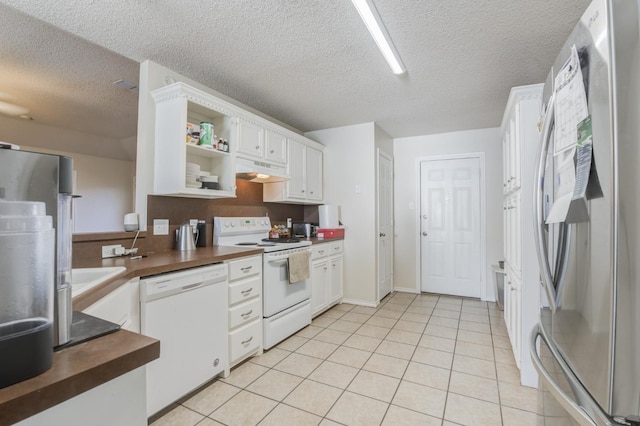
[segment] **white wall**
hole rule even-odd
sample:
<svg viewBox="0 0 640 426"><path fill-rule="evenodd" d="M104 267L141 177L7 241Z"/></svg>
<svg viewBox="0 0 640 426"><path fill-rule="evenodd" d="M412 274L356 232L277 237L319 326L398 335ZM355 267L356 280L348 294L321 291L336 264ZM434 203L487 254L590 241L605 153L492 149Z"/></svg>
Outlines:
<svg viewBox="0 0 640 426"><path fill-rule="evenodd" d="M490 265L503 258L502 197L502 145L500 141L499 128L483 129L394 139L394 200L395 230L394 283L395 287L420 290L417 260L419 255L417 243L419 230L416 225L419 205L418 184L419 179L418 166L418 159L426 157L481 152L485 154L485 165L486 241L486 294L482 295L483 299L494 300L493 284Z"/></svg>
<svg viewBox="0 0 640 426"><path fill-rule="evenodd" d="M374 306L376 302L376 282L377 272L375 252L376 247L375 226L375 126L373 122L355 125L309 132L306 136L325 145L324 158L324 198L326 204L338 204L340 212L340 220L345 226L344 300Z"/></svg>
<svg viewBox="0 0 640 426"><path fill-rule="evenodd" d="M74 193L83 197L73 199L74 233L103 232L123 231L123 214L133 211L133 198L135 167L135 162L119 160L28 146L22 145L21 149L25 150L69 156L73 159L74 181L75 185Z"/></svg>

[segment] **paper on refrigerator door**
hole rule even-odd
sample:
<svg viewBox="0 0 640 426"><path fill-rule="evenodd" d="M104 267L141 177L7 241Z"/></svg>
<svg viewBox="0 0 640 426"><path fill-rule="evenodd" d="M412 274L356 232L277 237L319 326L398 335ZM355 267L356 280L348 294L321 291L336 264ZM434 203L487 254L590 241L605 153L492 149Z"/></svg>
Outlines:
<svg viewBox="0 0 640 426"><path fill-rule="evenodd" d="M554 196L554 201L545 223L556 223L565 221L575 189L576 183L575 167L574 163L575 148L558 153L555 157Z"/></svg>
<svg viewBox="0 0 640 426"><path fill-rule="evenodd" d="M588 116L588 107L578 53L575 45L573 45L571 51L571 56L559 72L555 79L556 102L555 109L555 134L554 155L576 146L577 140L577 125Z"/></svg>

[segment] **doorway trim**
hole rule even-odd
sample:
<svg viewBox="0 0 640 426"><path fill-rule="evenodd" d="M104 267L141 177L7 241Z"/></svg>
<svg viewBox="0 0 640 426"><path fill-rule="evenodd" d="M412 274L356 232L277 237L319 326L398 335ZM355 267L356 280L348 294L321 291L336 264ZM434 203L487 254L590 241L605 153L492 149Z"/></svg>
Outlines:
<svg viewBox="0 0 640 426"><path fill-rule="evenodd" d="M415 249L416 257L415 262L416 268L415 275L416 279L415 286L416 293L421 294L422 266L420 226L421 162L445 160L474 159L479 159L480 222L480 299L483 301L489 300L487 297L487 270L486 257L487 251L486 228L486 189L485 166L485 152L472 152L474 153L453 154L423 157L416 158L415 165L416 179L415 206L416 206L414 219L415 233Z"/></svg>

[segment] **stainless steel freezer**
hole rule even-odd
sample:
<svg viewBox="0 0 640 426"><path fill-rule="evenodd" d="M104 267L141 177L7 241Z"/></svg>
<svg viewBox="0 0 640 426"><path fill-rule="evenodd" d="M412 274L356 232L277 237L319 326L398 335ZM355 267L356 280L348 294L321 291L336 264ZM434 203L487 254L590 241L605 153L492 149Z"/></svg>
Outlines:
<svg viewBox="0 0 640 426"><path fill-rule="evenodd" d="M532 332L532 357L544 386L543 395L548 400L550 394L578 424L640 424L640 247L640 57L639 6L637 0L596 0L588 8L558 55L545 84L543 103L545 107L539 160L536 177L536 219L535 228L543 286L547 295L548 306L542 309L540 323ZM559 415L558 410L541 410L541 414L549 417L549 424ZM586 102L582 108L581 95Z"/></svg>

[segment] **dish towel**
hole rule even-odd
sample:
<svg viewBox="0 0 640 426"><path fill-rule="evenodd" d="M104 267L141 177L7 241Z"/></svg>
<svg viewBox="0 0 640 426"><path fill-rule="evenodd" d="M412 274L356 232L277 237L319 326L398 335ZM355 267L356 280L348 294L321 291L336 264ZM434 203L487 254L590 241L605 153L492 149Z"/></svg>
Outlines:
<svg viewBox="0 0 640 426"><path fill-rule="evenodd" d="M310 274L309 263L310 255L310 251L300 251L302 252L293 253L289 255L288 260L289 282L291 284L299 282L309 278Z"/></svg>

